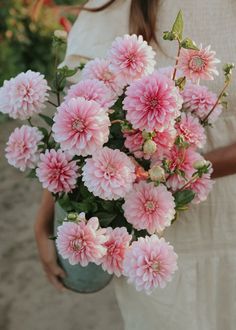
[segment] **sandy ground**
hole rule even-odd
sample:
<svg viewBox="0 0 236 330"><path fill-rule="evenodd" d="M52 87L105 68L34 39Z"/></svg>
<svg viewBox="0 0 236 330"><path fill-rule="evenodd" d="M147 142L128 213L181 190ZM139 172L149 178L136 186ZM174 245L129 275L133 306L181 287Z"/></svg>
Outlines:
<svg viewBox="0 0 236 330"><path fill-rule="evenodd" d="M103 290L95 294L85 295L80 295L69 291L62 294L56 292L47 281L39 263L33 235L33 225L35 213L40 199L41 189L40 185L33 181L25 178L23 174L8 165L4 157L4 147L9 134L18 123L12 121L0 125L0 251L0 330L50 330L54 329L61 330L122 330L123 326L119 310L115 298L112 284Z"/></svg>

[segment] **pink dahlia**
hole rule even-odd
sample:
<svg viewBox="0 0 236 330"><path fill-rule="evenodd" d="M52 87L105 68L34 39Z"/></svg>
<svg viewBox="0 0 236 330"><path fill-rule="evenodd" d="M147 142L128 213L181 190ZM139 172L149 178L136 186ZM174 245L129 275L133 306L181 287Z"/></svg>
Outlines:
<svg viewBox="0 0 236 330"><path fill-rule="evenodd" d="M60 226L58 228L56 243L59 252L63 258L68 260L71 265L79 264L84 267L88 265L89 261L97 264L101 264L101 258L105 255L106 251L104 244L107 239L105 234L106 230L104 229L99 229L99 223L98 218L94 217L88 220L86 224L85 220L78 223L72 222L65 222Z"/></svg>
<svg viewBox="0 0 236 330"><path fill-rule="evenodd" d="M58 142L63 150L67 150L74 155L85 156L90 155L98 149L102 148L103 144L108 141L110 121L106 112L99 104L94 101L89 101L82 98L75 98L77 99L72 99L67 102L62 103L57 112L54 118L54 124L52 128L55 141Z"/></svg>
<svg viewBox="0 0 236 330"><path fill-rule="evenodd" d="M133 130L130 132L125 132L124 134L125 140L124 144L127 149L132 153L133 153L135 157L139 158L143 157L143 153L142 148L144 141L144 139L140 130Z"/></svg>
<svg viewBox="0 0 236 330"><path fill-rule="evenodd" d="M35 168L38 160L39 156L38 146L43 137L42 133L36 128L25 125L24 124L21 128L16 128L10 136L5 150L7 159L9 164L15 167L21 169L19 170L24 171L28 168Z"/></svg>
<svg viewBox="0 0 236 330"><path fill-rule="evenodd" d="M138 79L145 75L151 74L154 70L155 64L155 59L154 61L155 53L150 45L148 45L146 41L144 41L142 36L132 35L126 35L123 37L117 37L113 43L109 52L108 57L111 62L111 67L114 71L114 72L118 73L127 84L131 82L136 79Z"/></svg>
<svg viewBox="0 0 236 330"><path fill-rule="evenodd" d="M166 155L173 146L176 138L177 133L175 129L171 124L168 128L166 128L162 131L161 132L155 131L155 135L156 134L153 139L157 146L157 150L153 156L151 157L161 159Z"/></svg>
<svg viewBox="0 0 236 330"><path fill-rule="evenodd" d="M187 143L194 147L202 148L206 142L206 138L205 131L203 127L200 123L198 118L194 117L189 113L182 113L180 120L176 123L175 128L177 129L178 135L182 136Z"/></svg>
<svg viewBox="0 0 236 330"><path fill-rule="evenodd" d="M45 154L40 154L40 161L37 168L36 173L40 182L42 183L43 187L54 193L66 192L70 192L71 190L75 188L78 175L78 167L76 164L76 162L71 160L71 156L67 153L66 153L61 150L57 150L51 149L50 151L46 149Z"/></svg>
<svg viewBox="0 0 236 330"><path fill-rule="evenodd" d="M118 227L114 229L110 228L106 228L106 234L108 238L104 245L106 247L107 251L105 255L102 259L102 268L110 274L114 274L119 277L122 274L123 270L123 262L126 249L127 249L132 238L132 236L128 234L127 229L124 227L120 228Z"/></svg>
<svg viewBox="0 0 236 330"><path fill-rule="evenodd" d="M88 62L85 66L82 72L82 75L83 79L96 79L103 82L110 90L113 94L111 95L121 95L125 84L122 80L120 76L111 69L110 64L111 64L109 60L105 59L99 59L97 58L93 60Z"/></svg>
<svg viewBox="0 0 236 330"><path fill-rule="evenodd" d="M184 102L183 105L184 109L188 110L189 111L200 119L203 120L211 110L217 101L217 95L214 93L208 90L207 86L203 86L192 84L187 84L182 94ZM211 114L208 119L209 124L210 123L214 123L218 118L222 111L222 107L221 105L217 105L217 106Z"/></svg>
<svg viewBox="0 0 236 330"><path fill-rule="evenodd" d="M174 199L172 195L167 189L164 185L155 186L154 183L149 183L142 181L137 184L134 184L133 189L130 193L125 196L125 203L123 204L124 214L128 222L132 224L135 228L139 230L145 229L152 235L155 231L160 232L166 227L171 226L171 221L174 217L175 213L175 206Z"/></svg>
<svg viewBox="0 0 236 330"><path fill-rule="evenodd" d="M213 80L213 74L218 75L218 71L216 69L216 64L220 62L215 56L215 51L210 50L210 46L203 49L201 45L200 50L194 50L186 49L182 48L180 54L177 68L182 71L184 76L189 79L196 83L199 79L208 80Z"/></svg>
<svg viewBox="0 0 236 330"><path fill-rule="evenodd" d="M117 149L115 150L109 149L107 146L93 154L92 158L86 159L86 163L83 168L83 179L84 183L90 192L92 192L94 195L106 200L115 200L124 197L131 189L133 183L135 179L134 170L135 172L135 166L127 155Z"/></svg>
<svg viewBox="0 0 236 330"><path fill-rule="evenodd" d="M65 101L69 102L68 101L73 98L82 97L86 99L87 100L91 100L95 101L103 108L109 108L113 103L114 105L114 98L112 98L111 92L105 84L101 81L94 79L86 79L88 80L83 80L76 84L71 86L65 98Z"/></svg>
<svg viewBox="0 0 236 330"><path fill-rule="evenodd" d="M124 104L124 108L127 112L126 119L131 122L132 126L136 129L151 131L155 130L162 131L169 126L171 122L179 116L179 111L182 105L182 99L177 88L172 80L161 74L156 72L146 77L144 77L132 83L127 89L125 98L123 104Z"/></svg>
<svg viewBox="0 0 236 330"><path fill-rule="evenodd" d="M175 190L179 189L185 184L187 180L191 179L192 176L195 171L196 173L196 169L194 168L194 164L198 161L202 160L203 158L199 153L194 150L196 149L192 147L185 149L174 146L171 150L168 156L169 157L166 157L169 164L170 169L172 172L176 171L176 174L173 174L168 178L167 183L168 187L175 191ZM180 174L180 173L184 174L185 178Z"/></svg>
<svg viewBox="0 0 236 330"><path fill-rule="evenodd" d="M215 181L211 180L211 174L209 173L205 174L203 174L203 176L194 181L188 188L194 191L196 195L193 201L194 204L197 204L206 200L209 194L212 189L214 182Z"/></svg>
<svg viewBox="0 0 236 330"><path fill-rule="evenodd" d="M30 70L25 73L21 73L14 78L10 79L9 81L5 81L3 86L0 90L0 111L7 114L11 117L15 119L19 119L24 120L29 118L33 115L40 112L45 107L44 103L48 100L48 90L50 89L43 75L39 73Z"/></svg>
<svg viewBox="0 0 236 330"><path fill-rule="evenodd" d="M131 246L126 252L124 262L124 275L128 277L128 282L133 283L138 291L144 290L149 295L156 287L164 288L168 282L170 282L174 273L177 269L177 255L174 251L172 246L162 238L159 239L156 235L151 235L153 236L140 237L137 241L133 242Z"/></svg>

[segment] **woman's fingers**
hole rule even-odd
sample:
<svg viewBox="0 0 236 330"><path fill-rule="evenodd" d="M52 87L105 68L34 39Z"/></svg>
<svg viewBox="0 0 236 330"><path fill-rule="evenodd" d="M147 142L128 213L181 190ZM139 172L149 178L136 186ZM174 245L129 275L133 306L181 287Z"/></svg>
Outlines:
<svg viewBox="0 0 236 330"><path fill-rule="evenodd" d="M60 279L61 279L67 276L66 275L64 271L58 264L54 263L51 263L44 266L45 271L49 280L54 287L60 291L63 291L65 288Z"/></svg>

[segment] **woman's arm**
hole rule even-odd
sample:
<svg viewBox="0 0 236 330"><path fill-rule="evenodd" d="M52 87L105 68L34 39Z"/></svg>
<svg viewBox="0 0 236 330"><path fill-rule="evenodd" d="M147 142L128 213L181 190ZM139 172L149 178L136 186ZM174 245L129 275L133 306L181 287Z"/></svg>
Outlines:
<svg viewBox="0 0 236 330"><path fill-rule="evenodd" d="M234 143L234 144L214 150L206 154L205 157L208 160L212 162L214 171L212 176L213 178L217 178L229 175L235 174L236 172L236 143Z"/></svg>
<svg viewBox="0 0 236 330"><path fill-rule="evenodd" d="M53 227L54 205L54 201L51 193L46 190L44 190L41 203L39 210L37 214L35 225L35 236L38 248L39 255L45 272L49 280L54 286L56 288L61 291L64 287L59 278L64 278L65 274L62 268L61 269L57 263L57 260L55 246L53 241L48 238L53 235Z"/></svg>

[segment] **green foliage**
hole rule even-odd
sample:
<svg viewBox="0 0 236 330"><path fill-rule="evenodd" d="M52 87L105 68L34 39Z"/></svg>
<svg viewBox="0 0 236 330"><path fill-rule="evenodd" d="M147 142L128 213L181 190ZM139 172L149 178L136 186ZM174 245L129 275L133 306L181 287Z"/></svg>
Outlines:
<svg viewBox="0 0 236 330"><path fill-rule="evenodd" d="M182 12L181 9L178 13L174 23L172 27L171 33L175 36L175 39L183 40L182 39L184 25Z"/></svg>
<svg viewBox="0 0 236 330"><path fill-rule="evenodd" d="M176 210L181 210L186 209L186 206L194 199L195 195L195 193L191 190L190 190L186 189L188 190L178 191L174 194L174 195L176 207Z"/></svg>

